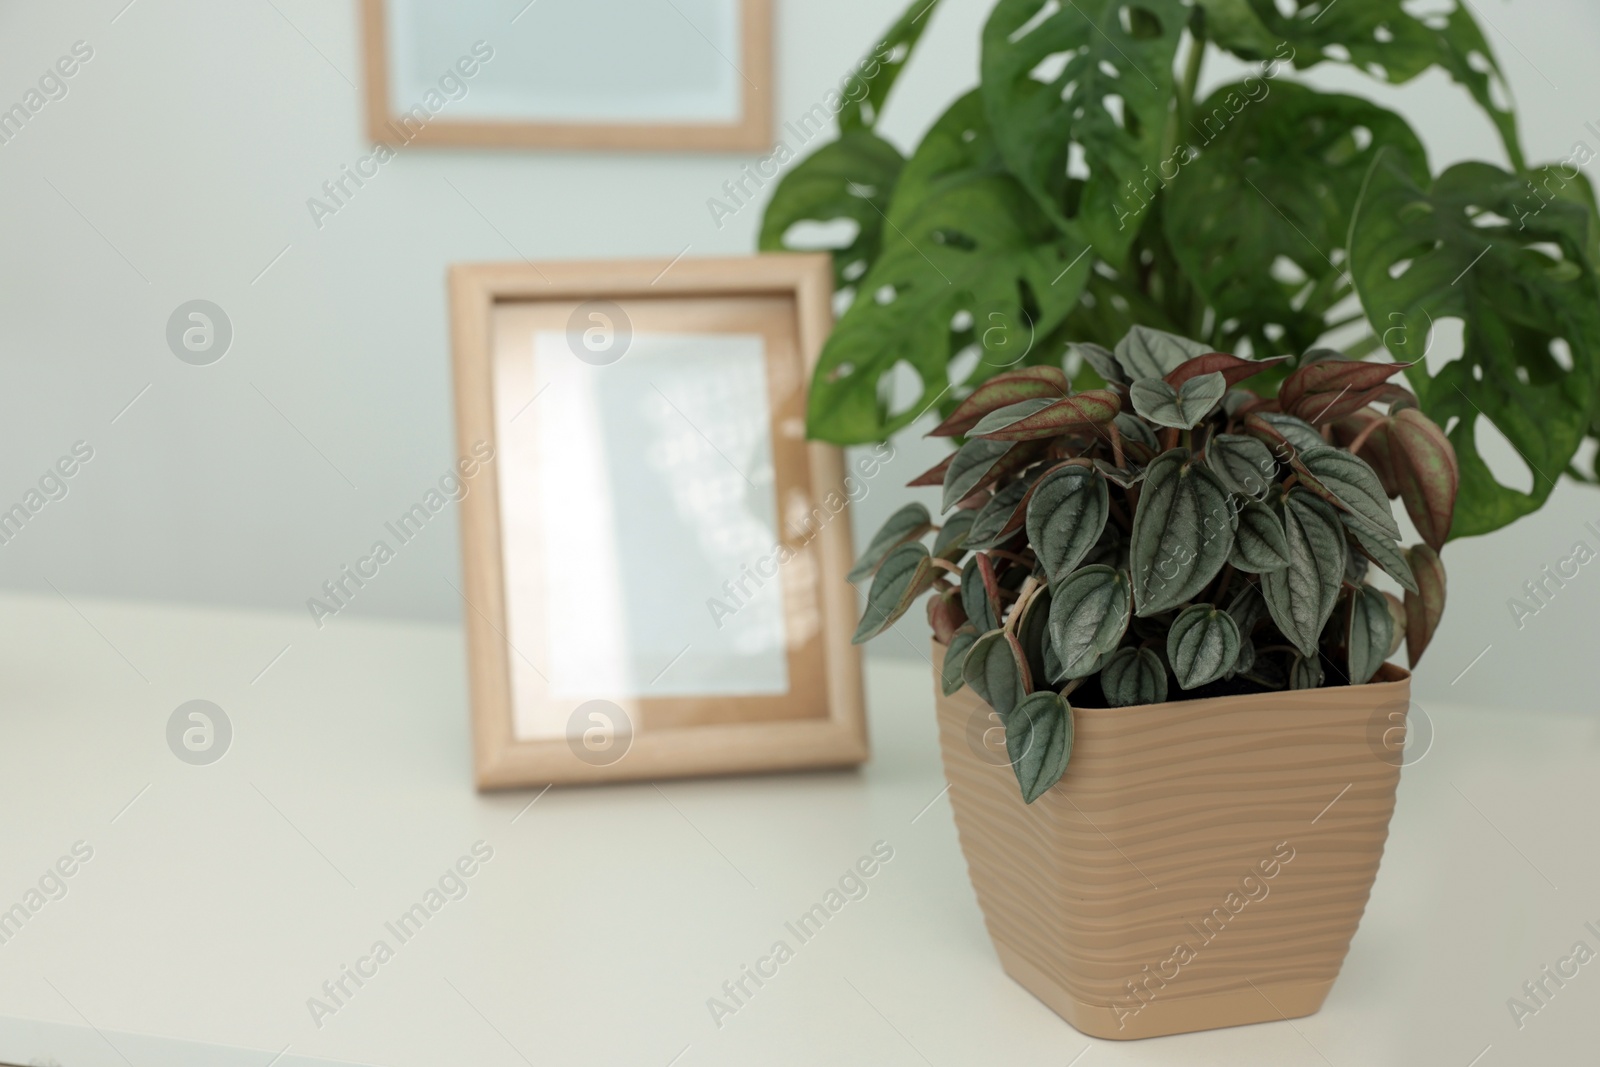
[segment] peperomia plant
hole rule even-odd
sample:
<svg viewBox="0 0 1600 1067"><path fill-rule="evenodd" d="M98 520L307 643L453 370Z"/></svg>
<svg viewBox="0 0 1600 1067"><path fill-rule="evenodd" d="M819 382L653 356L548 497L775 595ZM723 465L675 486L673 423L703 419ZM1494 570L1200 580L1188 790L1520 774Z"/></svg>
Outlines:
<svg viewBox="0 0 1600 1067"><path fill-rule="evenodd" d="M839 444L882 440L936 405L943 416L975 388L1012 365L1060 365L1068 340L1112 344L1137 323L1201 339L1209 350L1291 361L1265 371L1253 388L1266 391L1337 330L1355 331L1345 353L1360 358L1383 349L1402 362L1421 409L1446 428L1461 462L1460 509L1440 537L1484 534L1542 506L1561 473L1592 482L1572 459L1600 422L1600 226L1585 169L1597 152L1581 141L1562 162L1536 167L1525 162L1503 76L1466 0L998 0L982 32L979 86L957 99L907 157L875 132L882 104L939 0L914 0L865 68L863 104L841 111L840 136L797 165L777 187L762 224L762 248L793 248L807 226L842 229L828 238L845 309L821 356L810 396L810 434ZM1315 91L1289 75L1321 64L1340 64L1395 85L1436 69L1461 85L1499 131L1507 167L1465 162L1434 174L1420 140L1402 116L1357 96ZM1527 492L1498 483L1478 448L1486 421L1525 458L1533 485ZM1441 366L1424 359L1436 323L1459 320L1465 350ZM1250 64L1245 77L1199 93L1206 57L1221 53ZM891 405L897 377L921 386ZM1167 397L1178 413L1204 397Z"/></svg>
<svg viewBox="0 0 1600 1067"><path fill-rule="evenodd" d="M1322 349L1305 354L1271 399L1235 387L1282 367L1283 359L1245 360L1160 331L1136 327L1110 351L1091 342L1073 346L1107 386L1075 393L1061 367L1035 365L996 374L963 400L933 433L965 440L951 456L910 484L942 486L945 521L937 527L921 503L902 507L875 536L850 577L872 580L856 642L876 636L931 590L927 613L935 638L946 647L941 683L947 696L967 684L1001 716L1023 797L1030 803L1060 778L1072 750L1072 705L1118 707L1193 697L1367 683L1404 639L1414 667L1433 635L1444 606L1445 577L1438 553L1452 522L1460 474L1450 440L1417 408L1415 396L1390 380L1405 365L1362 362ZM1390 498L1402 500L1424 542L1404 549ZM1404 601L1367 583L1372 566L1386 572L1404 591Z"/></svg>

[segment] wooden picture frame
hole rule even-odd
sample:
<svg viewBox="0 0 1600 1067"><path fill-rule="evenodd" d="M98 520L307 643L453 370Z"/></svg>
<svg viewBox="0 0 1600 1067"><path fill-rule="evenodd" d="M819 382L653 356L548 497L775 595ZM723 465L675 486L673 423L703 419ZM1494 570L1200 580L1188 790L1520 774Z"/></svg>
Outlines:
<svg viewBox="0 0 1600 1067"><path fill-rule="evenodd" d="M851 644L857 597L845 578L852 555L848 502L870 472L864 459L847 479L842 450L805 440L805 388L831 323L832 272L828 255L773 254L728 259L456 265L449 272L458 448L462 456L490 454L489 475L460 504L476 781L480 789L850 766L868 758L859 648ZM624 579L642 574L695 591L672 597L630 646L644 612L595 608L590 603L649 599ZM594 503L618 482L685 487L672 507L653 508L630 497ZM668 552L673 522L692 524L705 554ZM644 526L652 539L644 547L600 549ZM725 532L747 529L746 548L724 550ZM630 675L616 664L645 656L654 641L655 657ZM770 526L749 522L771 499ZM570 472L585 465L611 473L600 479ZM699 678L706 691L667 691ZM752 632L754 650L726 651ZM779 638L760 621L778 612ZM742 622L726 610L735 605L754 614ZM668 661L669 646L683 639L687 648ZM668 671L690 680L661 684Z"/></svg>
<svg viewBox="0 0 1600 1067"><path fill-rule="evenodd" d="M364 63L365 115L368 137L396 149L402 144L430 146L729 152L760 152L772 148L772 0L725 0L738 27L731 34L738 44L732 55L712 41L677 5L662 5L658 15L682 20L689 50L705 45L702 60L731 68L738 97L737 113L725 118L677 121L667 118L628 120L494 118L470 114L453 117L449 105L432 114L425 104L419 117L415 107L396 109L392 91L391 31L395 25L388 5L397 0L360 0ZM503 30L507 36L528 28L513 25L536 7L529 5L514 15ZM596 42L584 39L558 51L594 52ZM461 72L476 68L482 55L463 51ZM493 41L480 41L492 52Z"/></svg>

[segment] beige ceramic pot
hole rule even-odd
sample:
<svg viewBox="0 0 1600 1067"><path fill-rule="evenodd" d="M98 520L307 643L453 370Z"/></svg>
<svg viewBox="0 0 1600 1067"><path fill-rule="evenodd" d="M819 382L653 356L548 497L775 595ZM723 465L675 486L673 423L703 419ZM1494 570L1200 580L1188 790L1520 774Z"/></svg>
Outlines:
<svg viewBox="0 0 1600 1067"><path fill-rule="evenodd" d="M1075 746L1064 778L1032 805L1024 804L1007 757L998 718L968 687L937 701L942 754L960 842L987 926L1005 971L1077 1029L1099 1038L1139 1038L1305 1016L1318 1011L1339 972L1377 873L1395 800L1409 687L1407 672L1387 664L1371 685L1175 702L1130 708L1075 710ZM935 688L943 650L936 645Z"/></svg>

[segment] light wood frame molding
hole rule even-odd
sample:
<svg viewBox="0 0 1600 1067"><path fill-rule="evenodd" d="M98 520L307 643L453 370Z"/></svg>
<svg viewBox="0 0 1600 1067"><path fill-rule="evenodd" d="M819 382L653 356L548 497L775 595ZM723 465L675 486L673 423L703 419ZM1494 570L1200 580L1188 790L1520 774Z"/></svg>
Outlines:
<svg viewBox="0 0 1600 1067"><path fill-rule="evenodd" d="M809 564L794 572L810 572L812 633L804 638L817 653L796 676L793 648L801 639L790 621L790 695L799 692L806 707L775 714L755 697L716 695L689 701L662 701L666 725L654 727L647 713L624 757L602 766L580 759L568 737L518 738L512 658L525 655L511 645L501 488L505 458L498 435L496 352L497 319L532 305L558 308L592 300L612 300L631 316L682 302L750 302L768 309L780 300L796 337L784 350L798 365L783 377L794 397L769 411L777 493L801 491L811 509L831 496L849 500L843 451L803 438L804 392L832 321L832 267L826 254L767 254L740 258L454 265L449 272L457 442L463 457L487 441L495 450L488 480L460 501L466 627L477 787L484 790L544 785L853 766L868 758L860 652L851 642L857 608L855 592L845 579L853 554L848 507L804 537ZM804 476L800 486L783 484L782 448L803 458ZM787 543L791 533L780 523L779 539ZM783 358L768 345L767 360ZM781 386L768 383L774 398Z"/></svg>
<svg viewBox="0 0 1600 1067"><path fill-rule="evenodd" d="M400 117L393 113L390 100L387 0L360 0L366 126L370 139L393 146L398 135L404 144L434 147L476 147L719 152L763 152L773 147L773 57L771 0L738 0L740 50L737 57L723 57L736 70L741 88L739 119L729 123L621 123L452 120L447 111L401 137L396 132Z"/></svg>

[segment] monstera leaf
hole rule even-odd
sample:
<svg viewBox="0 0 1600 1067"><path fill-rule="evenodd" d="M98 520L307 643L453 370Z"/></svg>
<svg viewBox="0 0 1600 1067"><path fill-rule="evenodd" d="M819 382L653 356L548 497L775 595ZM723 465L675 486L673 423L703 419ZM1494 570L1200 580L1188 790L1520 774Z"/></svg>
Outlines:
<svg viewBox="0 0 1600 1067"><path fill-rule="evenodd" d="M980 326L983 357L969 379L973 384L1032 356L1035 341L1057 325L1076 301L1090 269L1081 244L1063 236L1024 188L1003 169L976 91L959 99L935 124L900 175L888 213L881 255L857 285L856 294L823 349L809 396L808 425L814 435L842 444L883 440L950 393L951 324L963 313ZM889 411L885 395L897 364L907 364L923 382L922 395L904 409Z"/></svg>
<svg viewBox="0 0 1600 1067"><path fill-rule="evenodd" d="M879 255L885 216L904 161L896 148L866 129L843 132L839 140L825 145L788 172L777 185L763 219L758 245L763 251L802 250L789 242L790 232L799 222L829 223L847 219L855 228L847 239L828 249L834 255L835 285L843 288L866 271Z"/></svg>
<svg viewBox="0 0 1600 1067"><path fill-rule="evenodd" d="M1304 352L1326 332L1325 316L1350 288L1336 253L1345 247L1350 216L1377 151L1387 145L1413 180L1426 181L1427 157L1417 136L1400 116L1356 97L1319 93L1294 83L1254 80L1220 88L1197 106L1190 128L1182 132L1199 151L1174 180L1163 208L1164 231L1176 257L1215 308L1218 321L1239 323L1221 342L1228 348L1237 337L1249 336L1254 351ZM1283 329L1278 340L1266 335L1269 323ZM1283 263L1296 269L1285 277Z"/></svg>
<svg viewBox="0 0 1600 1067"><path fill-rule="evenodd" d="M941 0L913 0L846 81L845 101L838 117L841 133L871 129L881 116L884 103Z"/></svg>
<svg viewBox="0 0 1600 1067"><path fill-rule="evenodd" d="M1457 164L1424 191L1387 153L1374 165L1352 226L1352 269L1368 318L1398 356L1408 344L1408 335L1425 336L1437 320L1454 317L1463 320L1464 353L1432 375L1423 361L1405 371L1426 413L1447 428L1461 470L1452 537L1486 533L1542 506L1590 427L1600 375L1600 289L1589 250L1592 215L1578 203L1555 200L1528 214L1526 181L1481 162ZM1533 491L1525 493L1498 483L1478 451L1476 429L1480 416L1494 423L1533 471Z"/></svg>
<svg viewBox="0 0 1600 1067"><path fill-rule="evenodd" d="M1143 0L1132 6L1121 0L1087 0L1057 5L1048 0L1000 0L984 26L980 78L986 109L1005 163L1062 231L1089 240L1104 258L1119 261L1133 240L1148 200L1128 195L1124 186L1160 162L1174 86L1173 61L1190 13L1184 0ZM1036 72L1052 60L1060 61L1052 79L1044 82ZM1075 176L1070 163L1080 152L1086 172Z"/></svg>

